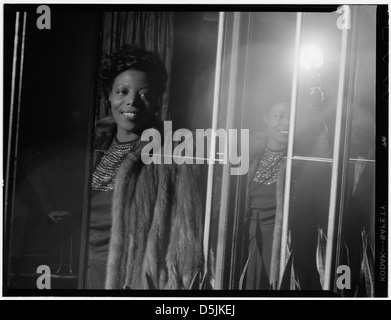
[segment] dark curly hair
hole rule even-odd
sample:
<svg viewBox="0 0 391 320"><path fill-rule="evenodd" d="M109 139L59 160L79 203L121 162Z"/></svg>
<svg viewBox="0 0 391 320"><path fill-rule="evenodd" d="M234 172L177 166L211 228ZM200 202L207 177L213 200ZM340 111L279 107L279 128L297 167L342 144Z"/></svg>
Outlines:
<svg viewBox="0 0 391 320"><path fill-rule="evenodd" d="M156 85L157 95L160 96L165 91L168 75L164 65L157 54L140 48L134 45L126 45L117 52L109 55L107 54L103 57L100 75L100 79L104 87L107 95L111 91L114 80L122 72L133 69L146 72L154 81Z"/></svg>

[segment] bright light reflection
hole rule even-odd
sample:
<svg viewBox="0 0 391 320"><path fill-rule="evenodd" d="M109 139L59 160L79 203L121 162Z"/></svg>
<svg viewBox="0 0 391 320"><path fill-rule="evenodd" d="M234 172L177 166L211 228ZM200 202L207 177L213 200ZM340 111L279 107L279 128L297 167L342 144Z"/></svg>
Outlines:
<svg viewBox="0 0 391 320"><path fill-rule="evenodd" d="M304 45L301 47L300 58L300 65L304 68L308 70L316 69L321 67L323 64L324 59L323 56L322 52L317 46L313 45Z"/></svg>

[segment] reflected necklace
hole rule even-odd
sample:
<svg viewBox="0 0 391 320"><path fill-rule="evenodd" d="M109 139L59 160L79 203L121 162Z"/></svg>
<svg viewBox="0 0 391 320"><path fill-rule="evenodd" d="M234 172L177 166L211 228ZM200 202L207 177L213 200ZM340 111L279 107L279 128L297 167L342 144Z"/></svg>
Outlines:
<svg viewBox="0 0 391 320"><path fill-rule="evenodd" d="M280 151L276 151L270 150L267 146L265 151L259 162L257 170L252 181L257 183L269 185L277 181L278 174L282 159L285 153L285 150Z"/></svg>
<svg viewBox="0 0 391 320"><path fill-rule="evenodd" d="M115 136L112 143L109 148L102 157L100 162L93 173L92 182L92 189L96 191L106 191L114 189L116 178L116 174L122 163L127 154L136 146L137 140L131 141L132 142L120 143Z"/></svg>

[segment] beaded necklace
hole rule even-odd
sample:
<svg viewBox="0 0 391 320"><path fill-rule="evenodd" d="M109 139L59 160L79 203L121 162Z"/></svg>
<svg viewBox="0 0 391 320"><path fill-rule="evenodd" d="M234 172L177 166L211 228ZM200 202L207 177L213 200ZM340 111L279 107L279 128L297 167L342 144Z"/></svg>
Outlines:
<svg viewBox="0 0 391 320"><path fill-rule="evenodd" d="M116 174L122 163L127 154L135 147L137 140L125 143L120 143L115 137L112 143L109 148L102 157L101 160L93 174L92 181L92 189L98 191L106 191L114 189L116 178Z"/></svg>
<svg viewBox="0 0 391 320"><path fill-rule="evenodd" d="M270 150L267 146L265 152L261 158L259 162L258 167L253 179L253 182L269 185L277 181L277 178L282 159L286 151L276 151Z"/></svg>

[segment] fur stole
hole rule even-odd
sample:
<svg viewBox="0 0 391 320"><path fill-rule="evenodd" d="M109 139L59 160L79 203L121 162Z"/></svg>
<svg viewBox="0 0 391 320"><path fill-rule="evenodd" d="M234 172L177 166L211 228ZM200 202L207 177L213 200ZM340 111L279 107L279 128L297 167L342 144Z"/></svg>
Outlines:
<svg viewBox="0 0 391 320"><path fill-rule="evenodd" d="M106 289L188 289L194 276L203 267L202 239L203 235L203 209L199 183L200 179L199 166L186 164L144 164L141 160L141 150L148 142L140 141L132 152L127 155L118 172L113 196L112 215L112 228L106 279ZM110 145L115 133L115 122L109 119L105 119L99 123L96 138L96 147L104 149Z"/></svg>

